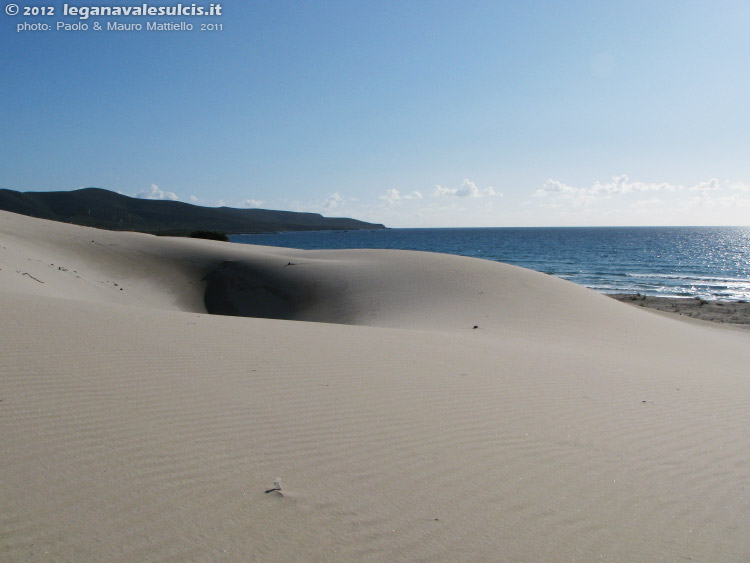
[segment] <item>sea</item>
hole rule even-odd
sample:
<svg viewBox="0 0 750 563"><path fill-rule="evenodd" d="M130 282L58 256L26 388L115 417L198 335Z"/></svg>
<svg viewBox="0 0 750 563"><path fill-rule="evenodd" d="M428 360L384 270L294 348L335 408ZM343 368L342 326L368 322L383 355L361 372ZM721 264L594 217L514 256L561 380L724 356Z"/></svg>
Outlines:
<svg viewBox="0 0 750 563"><path fill-rule="evenodd" d="M696 298L712 301L750 301L750 227L602 227L554 228L424 228L348 231L285 232L266 234L232 235L231 242L303 249L403 249L453 254L512 264L550 274L606 294L625 293L676 298Z"/></svg>

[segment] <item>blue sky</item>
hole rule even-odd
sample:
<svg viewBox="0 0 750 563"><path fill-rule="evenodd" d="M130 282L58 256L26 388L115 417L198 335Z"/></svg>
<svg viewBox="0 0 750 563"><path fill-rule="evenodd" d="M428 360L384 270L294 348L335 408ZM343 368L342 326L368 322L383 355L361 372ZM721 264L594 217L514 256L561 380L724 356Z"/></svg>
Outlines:
<svg viewBox="0 0 750 563"><path fill-rule="evenodd" d="M594 225L750 225L750 4L746 2L670 2L352 1L266 2L227 0L221 17L90 17L86 22L189 22L197 28L190 32L16 31L20 22L75 23L77 18L0 16L0 120L0 187L25 191L67 190L94 186L143 197L167 197L200 204L312 211L379 222L394 227ZM70 5L141 5L131 0L97 2L80 0ZM19 0L19 6L63 6L61 1ZM221 23L222 31L198 31L200 23ZM174 5L176 1L151 1L153 6Z"/></svg>

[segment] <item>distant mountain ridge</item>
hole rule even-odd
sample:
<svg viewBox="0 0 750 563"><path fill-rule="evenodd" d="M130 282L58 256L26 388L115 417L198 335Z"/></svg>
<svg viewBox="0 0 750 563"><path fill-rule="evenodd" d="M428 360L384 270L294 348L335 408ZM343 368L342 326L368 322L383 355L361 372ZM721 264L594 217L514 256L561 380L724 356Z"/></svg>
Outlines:
<svg viewBox="0 0 750 563"><path fill-rule="evenodd" d="M34 217L112 230L131 230L155 234L183 236L198 230L218 231L228 234L255 233L283 231L384 229L385 225L369 223L349 218L328 218L319 214L259 209L243 209L226 207L212 208L177 201L141 199L127 196L99 188L85 188L72 191L40 192L21 192L0 188L0 209Z"/></svg>

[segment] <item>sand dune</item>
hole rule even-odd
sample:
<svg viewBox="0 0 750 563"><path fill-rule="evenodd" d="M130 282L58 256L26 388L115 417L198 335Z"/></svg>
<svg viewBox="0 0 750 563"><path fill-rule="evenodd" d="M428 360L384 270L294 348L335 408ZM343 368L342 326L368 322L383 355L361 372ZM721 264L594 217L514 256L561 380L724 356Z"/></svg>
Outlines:
<svg viewBox="0 0 750 563"><path fill-rule="evenodd" d="M750 556L746 530L750 527L749 332L634 308L547 275L475 259L401 251L301 251L93 230L0 213L0 507L0 560L9 561L255 560L260 561L594 561L746 561ZM281 492L264 493L281 477Z"/></svg>

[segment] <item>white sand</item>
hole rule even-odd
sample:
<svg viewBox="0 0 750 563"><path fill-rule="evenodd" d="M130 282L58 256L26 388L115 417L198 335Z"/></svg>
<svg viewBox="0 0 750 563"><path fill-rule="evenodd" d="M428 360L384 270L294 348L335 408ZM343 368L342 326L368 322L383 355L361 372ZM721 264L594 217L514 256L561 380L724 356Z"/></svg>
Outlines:
<svg viewBox="0 0 750 563"><path fill-rule="evenodd" d="M544 274L469 258L396 251L300 251L102 231L0 213L0 561L151 561L156 560L359 561L747 561L750 557L750 333L631 307ZM203 302L207 287L211 311L272 315L286 320L208 315ZM280 476L283 494L265 492Z"/></svg>

